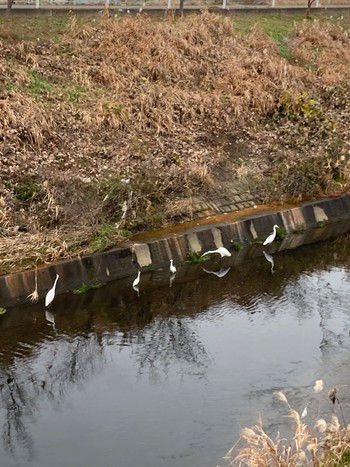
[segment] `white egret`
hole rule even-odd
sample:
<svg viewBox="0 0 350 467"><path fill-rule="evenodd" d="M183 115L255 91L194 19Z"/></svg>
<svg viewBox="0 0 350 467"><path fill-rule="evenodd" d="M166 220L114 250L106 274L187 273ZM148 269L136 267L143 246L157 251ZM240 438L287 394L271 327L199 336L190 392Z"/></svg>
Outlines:
<svg viewBox="0 0 350 467"><path fill-rule="evenodd" d="M60 275L56 274L56 278L54 282L53 287L47 292L45 300L45 306L48 307L52 302L55 296L55 291L57 282L59 278L59 276Z"/></svg>
<svg viewBox="0 0 350 467"><path fill-rule="evenodd" d="M301 417L301 418L305 418L307 415L307 409L310 402L307 402L306 406L305 407L302 412Z"/></svg>
<svg viewBox="0 0 350 467"><path fill-rule="evenodd" d="M276 272L274 270L274 261L273 256L269 254L264 251L263 252L263 253L266 259L271 265L271 273L272 273Z"/></svg>
<svg viewBox="0 0 350 467"><path fill-rule="evenodd" d="M133 282L132 286L135 287L137 287L140 281L140 277L141 271L139 271L137 276Z"/></svg>
<svg viewBox="0 0 350 467"><path fill-rule="evenodd" d="M173 264L173 259L171 259L170 262L170 270L171 274L175 274L177 270L176 269L176 268Z"/></svg>
<svg viewBox="0 0 350 467"><path fill-rule="evenodd" d="M202 257L209 254L220 254L221 258L227 256L225 257L230 257L231 255L231 253L224 247L219 247L218 249L214 250L208 251L202 254L201 257Z"/></svg>
<svg viewBox="0 0 350 467"><path fill-rule="evenodd" d="M231 268L229 267L227 268L223 268L218 271L211 271L207 270L204 268L202 268L204 272L205 271L207 273L213 274L220 278L225 276Z"/></svg>
<svg viewBox="0 0 350 467"><path fill-rule="evenodd" d="M267 237L263 244L264 246L269 244L273 242L275 240L276 234L276 229L280 227L278 225L274 225L273 228L273 233Z"/></svg>

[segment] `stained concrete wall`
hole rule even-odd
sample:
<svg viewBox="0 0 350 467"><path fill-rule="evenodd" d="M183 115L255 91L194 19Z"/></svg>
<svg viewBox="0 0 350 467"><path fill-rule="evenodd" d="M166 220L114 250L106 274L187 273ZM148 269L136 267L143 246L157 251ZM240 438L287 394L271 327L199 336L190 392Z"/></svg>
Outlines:
<svg viewBox="0 0 350 467"><path fill-rule="evenodd" d="M191 253L216 249L223 246L232 251L231 264L237 264L245 259L263 255L262 241L271 233L273 224L277 224L286 231L287 235L283 242L275 242L267 247L269 253L287 249L292 249L304 244L320 241L350 231L350 195L306 203L300 206L280 211L266 212L241 218L237 220L196 226L191 228L184 227L183 231L173 234L161 235L156 232L153 238L135 243L130 242L122 247L109 251L62 262L38 269L38 294L43 299L47 291L52 285L57 272L60 277L57 285L56 294L71 292L83 284L105 283L117 279L130 277L130 284L139 269L146 271L169 266L169 262L172 257L177 265L187 261ZM29 270L24 272L0 277L0 305L5 307L28 301L28 295L33 292L35 281L35 270ZM233 247L236 242L246 247L236 252Z"/></svg>

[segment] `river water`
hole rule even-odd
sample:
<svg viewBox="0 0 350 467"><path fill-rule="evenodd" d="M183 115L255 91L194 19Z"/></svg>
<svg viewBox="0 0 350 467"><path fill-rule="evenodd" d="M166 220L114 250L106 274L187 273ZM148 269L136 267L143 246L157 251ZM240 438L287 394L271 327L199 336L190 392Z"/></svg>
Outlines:
<svg viewBox="0 0 350 467"><path fill-rule="evenodd" d="M112 283L105 287L82 294L56 297L48 314L42 302L10 309L0 317L0 423L2 438L0 445L1 466L70 467L181 467L226 466L225 453L238 440L240 428L254 425L261 415L266 430L273 435L288 425L286 408L274 395L274 391L284 391L293 407L300 411L309 403L306 421L310 423L321 407L323 416L330 415L331 409L325 393L322 405L314 403L314 380L323 379L327 390L336 385L344 385L338 393L344 402L349 399L350 327L350 236L346 235L333 240L273 255L274 269L264 256L248 260L238 267L230 265L231 258L214 258L203 264L181 266L171 282L168 271L159 271L141 275L139 293L130 286L133 278Z"/></svg>

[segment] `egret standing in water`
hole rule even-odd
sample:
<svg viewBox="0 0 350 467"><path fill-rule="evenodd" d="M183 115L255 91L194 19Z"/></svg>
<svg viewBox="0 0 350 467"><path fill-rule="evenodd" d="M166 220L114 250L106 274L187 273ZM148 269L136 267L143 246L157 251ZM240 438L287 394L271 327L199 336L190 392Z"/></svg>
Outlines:
<svg viewBox="0 0 350 467"><path fill-rule="evenodd" d="M137 287L140 281L140 277L141 271L139 271L137 276L133 282L132 286L135 287Z"/></svg>
<svg viewBox="0 0 350 467"><path fill-rule="evenodd" d="M52 302L55 296L55 291L57 282L59 278L59 276L60 275L56 274L56 278L54 282L53 287L47 292L45 300L45 306L48 307Z"/></svg>
<svg viewBox="0 0 350 467"><path fill-rule="evenodd" d="M177 270L176 269L176 268L173 264L173 259L171 259L170 262L170 270L171 274L175 274Z"/></svg>
<svg viewBox="0 0 350 467"><path fill-rule="evenodd" d="M276 234L276 229L280 227L278 225L274 225L273 228L273 233L267 237L263 244L264 246L269 244L273 242L275 240Z"/></svg>
<svg viewBox="0 0 350 467"><path fill-rule="evenodd" d="M202 257L209 254L220 254L221 258L227 256L225 257L230 257L231 255L231 253L224 247L220 247L216 250L208 251L202 254L201 257Z"/></svg>

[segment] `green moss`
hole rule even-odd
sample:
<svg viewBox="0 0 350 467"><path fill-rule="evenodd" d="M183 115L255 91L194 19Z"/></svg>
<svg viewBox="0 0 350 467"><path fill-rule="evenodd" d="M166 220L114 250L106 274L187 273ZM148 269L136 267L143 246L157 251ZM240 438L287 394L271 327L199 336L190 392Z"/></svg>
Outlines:
<svg viewBox="0 0 350 467"><path fill-rule="evenodd" d="M232 242L232 247L233 251L237 251L236 252L240 251L243 247L239 242Z"/></svg>
<svg viewBox="0 0 350 467"><path fill-rule="evenodd" d="M105 285L100 283L96 284L90 285L84 283L78 288L73 290L73 293L76 294L80 294L85 293L91 290L100 288L104 286Z"/></svg>
<svg viewBox="0 0 350 467"><path fill-rule="evenodd" d="M2 307L0 307L0 315L2 315L6 313L7 312L6 308Z"/></svg>

